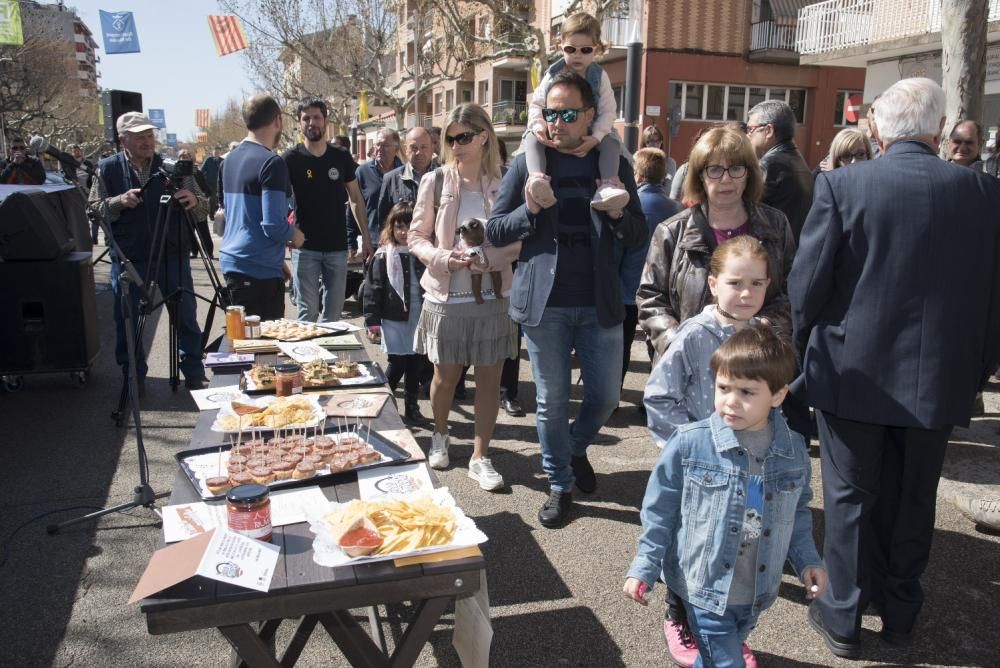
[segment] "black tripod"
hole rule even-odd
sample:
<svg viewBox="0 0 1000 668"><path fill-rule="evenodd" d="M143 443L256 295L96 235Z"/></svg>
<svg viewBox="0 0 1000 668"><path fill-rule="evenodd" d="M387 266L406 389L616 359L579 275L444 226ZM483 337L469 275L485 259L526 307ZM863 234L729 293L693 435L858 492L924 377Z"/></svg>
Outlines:
<svg viewBox="0 0 1000 668"><path fill-rule="evenodd" d="M180 355L178 345L178 325L181 298L186 292L209 304L209 310L202 333L201 350L205 348L217 308L230 304L228 289L222 284L211 258L206 252L191 213L173 196L180 187L179 178L161 171L151 176L140 191L144 193L156 178L164 183L164 192L159 202L150 251L146 280L147 288L141 296L134 346L141 346L147 317L160 306L166 306L169 323L169 380L172 390L176 391L180 381ZM183 238L185 226L192 243L196 245L213 290L213 298L207 298L181 286L184 259ZM154 302L160 268L163 264L171 222L176 220L176 266L177 286L158 302ZM128 379L124 379L116 409L111 414L117 426L123 426L126 403L128 399Z"/></svg>
<svg viewBox="0 0 1000 668"><path fill-rule="evenodd" d="M130 404L133 421L135 425L138 460L139 483L134 489L134 496L131 502L105 508L61 523L49 525L46 530L51 536L64 528L110 514L140 507L154 509L156 500L168 496L170 492L156 493L149 484L149 472L147 455L144 446L141 422L141 413L138 401L138 375L136 363L136 347L139 343L132 326L135 318L131 303L131 291L133 287L141 291L144 300L149 300L149 295L138 272L131 263L122 253L111 232L110 227L103 218L99 221L110 245L121 262L122 268L119 277L121 292L120 305L124 322L126 335L129 369L123 390Z"/></svg>

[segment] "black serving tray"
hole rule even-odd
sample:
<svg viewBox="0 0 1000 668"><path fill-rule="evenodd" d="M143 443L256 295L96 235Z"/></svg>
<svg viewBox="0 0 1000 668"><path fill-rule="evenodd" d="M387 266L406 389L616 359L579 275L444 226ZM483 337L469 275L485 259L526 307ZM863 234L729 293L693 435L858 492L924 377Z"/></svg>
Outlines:
<svg viewBox="0 0 1000 668"><path fill-rule="evenodd" d="M371 376L372 380L359 383L353 383L346 385L341 384L319 385L313 385L303 386L303 391L307 392L316 390L333 389L341 388L346 389L376 387L380 387L386 384L387 380L383 371L378 363L373 361L359 361L358 364L367 368L369 372L367 375ZM241 373L239 385L241 390L248 395L259 395L274 394L276 389L248 389L246 374Z"/></svg>
<svg viewBox="0 0 1000 668"><path fill-rule="evenodd" d="M409 452L362 424L357 431L360 439L367 442L373 449L389 458L389 461L373 462L335 473L319 473L311 478L301 479L291 479L268 483L270 489L284 489L309 485L362 470L399 464L412 458ZM199 496L204 500L223 500L226 495L211 495L208 490L202 488L193 470L186 460L190 457L206 454L218 454L220 450L224 453L231 451L232 445L227 443L182 451L175 454L177 463ZM352 429L341 429L334 425L329 425L324 429L323 434L336 434L342 431L356 431Z"/></svg>

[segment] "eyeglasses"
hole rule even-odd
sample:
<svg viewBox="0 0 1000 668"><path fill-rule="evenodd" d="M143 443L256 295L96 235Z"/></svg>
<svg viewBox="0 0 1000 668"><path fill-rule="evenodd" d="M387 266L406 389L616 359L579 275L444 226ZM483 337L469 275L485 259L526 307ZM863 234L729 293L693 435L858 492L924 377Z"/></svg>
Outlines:
<svg viewBox="0 0 1000 668"><path fill-rule="evenodd" d="M861 150L856 152L850 153L846 153L839 156L839 158L842 162L857 161L864 161L868 159L868 155L866 151Z"/></svg>
<svg viewBox="0 0 1000 668"><path fill-rule="evenodd" d="M574 54L578 51L585 55L588 55L594 52L595 48L591 46L577 47L567 45L562 47L563 52L570 55Z"/></svg>
<svg viewBox="0 0 1000 668"><path fill-rule="evenodd" d="M765 128L770 124L760 124L752 126L746 125L746 132L748 136L753 134L760 129Z"/></svg>
<svg viewBox="0 0 1000 668"><path fill-rule="evenodd" d="M582 109L562 109L560 110L548 108L542 108L542 115L545 121L549 123L555 123L557 118L561 118L564 123L572 123L577 121L579 114L587 111L589 107Z"/></svg>
<svg viewBox="0 0 1000 668"><path fill-rule="evenodd" d="M450 146L456 143L460 145L469 145L472 141L479 133L474 131L468 131L454 136L445 135L444 137L446 144Z"/></svg>
<svg viewBox="0 0 1000 668"><path fill-rule="evenodd" d="M718 180L722 178L724 174L728 173L731 179L736 180L744 178L747 172L747 167L744 165L732 165L727 168L720 165L708 165L704 170L704 175L713 180Z"/></svg>

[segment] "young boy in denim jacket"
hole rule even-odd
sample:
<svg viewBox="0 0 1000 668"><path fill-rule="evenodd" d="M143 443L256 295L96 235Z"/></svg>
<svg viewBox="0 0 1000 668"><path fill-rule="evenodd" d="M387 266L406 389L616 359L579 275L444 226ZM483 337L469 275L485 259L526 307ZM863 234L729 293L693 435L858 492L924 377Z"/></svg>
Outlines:
<svg viewBox="0 0 1000 668"><path fill-rule="evenodd" d="M715 412L707 419L679 427L667 442L648 483L641 513L643 531L623 589L628 596L645 606L645 597L661 574L668 587L682 599L700 652L695 666L745 666L741 647L762 612L776 600L786 557L807 587L806 598L815 600L827 587L826 573L813 540L809 505L811 465L803 439L789 429L779 409L796 369L793 349L765 326L753 326L734 334L713 354L711 366L715 376Z"/></svg>

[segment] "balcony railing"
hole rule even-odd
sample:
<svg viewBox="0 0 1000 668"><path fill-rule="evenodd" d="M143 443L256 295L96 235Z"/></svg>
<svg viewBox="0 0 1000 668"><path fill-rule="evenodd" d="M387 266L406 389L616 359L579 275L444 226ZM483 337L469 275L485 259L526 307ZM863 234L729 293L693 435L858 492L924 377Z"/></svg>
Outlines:
<svg viewBox="0 0 1000 668"><path fill-rule="evenodd" d="M802 55L822 53L920 35L938 33L941 29L941 0L829 0L802 8L798 17L796 41L797 51ZM989 0L988 22L1000 20L1000 0Z"/></svg>
<svg viewBox="0 0 1000 668"><path fill-rule="evenodd" d="M756 51L772 49L795 51L796 47L796 26L780 25L773 21L762 21L752 24L750 51Z"/></svg>
<svg viewBox="0 0 1000 668"><path fill-rule="evenodd" d="M629 21L628 17L611 17L603 19L602 26L601 38L612 47L626 47L629 39Z"/></svg>
<svg viewBox="0 0 1000 668"><path fill-rule="evenodd" d="M527 125L527 104L525 101L503 100L495 102L491 105L491 111L492 121L494 125Z"/></svg>

